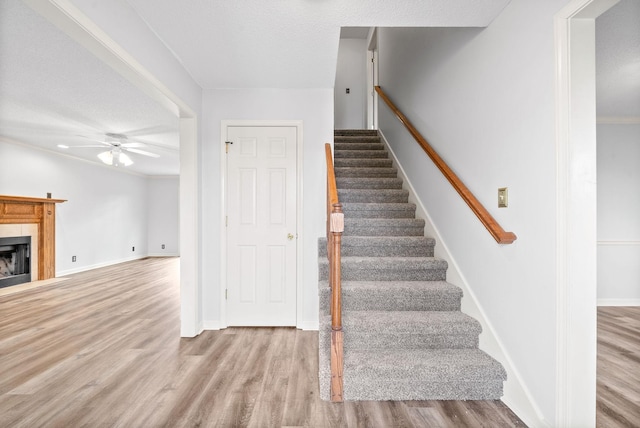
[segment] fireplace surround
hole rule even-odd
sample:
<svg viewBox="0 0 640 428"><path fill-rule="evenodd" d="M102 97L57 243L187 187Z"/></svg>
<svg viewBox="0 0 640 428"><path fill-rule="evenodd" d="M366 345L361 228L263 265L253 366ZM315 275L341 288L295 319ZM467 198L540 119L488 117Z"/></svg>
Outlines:
<svg viewBox="0 0 640 428"><path fill-rule="evenodd" d="M9 229L2 236L8 236L27 235L27 233L14 234L13 229L17 228L28 229L36 225L37 231L32 238L31 258L33 262L37 259L37 265L31 268L32 280L43 280L55 277L55 212L56 204L66 202L66 200L58 199L0 195L0 230L4 228ZM37 270L37 276L33 275Z"/></svg>

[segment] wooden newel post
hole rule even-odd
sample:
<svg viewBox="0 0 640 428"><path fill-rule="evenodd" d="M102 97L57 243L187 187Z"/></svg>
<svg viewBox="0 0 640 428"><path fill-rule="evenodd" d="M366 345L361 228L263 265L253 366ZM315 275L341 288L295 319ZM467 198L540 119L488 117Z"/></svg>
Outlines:
<svg viewBox="0 0 640 428"><path fill-rule="evenodd" d="M336 402L343 402L343 336L341 314L341 239L344 228L344 215L342 212L342 207L339 203L333 205L330 221L331 248L330 267L332 328L331 337L331 401Z"/></svg>

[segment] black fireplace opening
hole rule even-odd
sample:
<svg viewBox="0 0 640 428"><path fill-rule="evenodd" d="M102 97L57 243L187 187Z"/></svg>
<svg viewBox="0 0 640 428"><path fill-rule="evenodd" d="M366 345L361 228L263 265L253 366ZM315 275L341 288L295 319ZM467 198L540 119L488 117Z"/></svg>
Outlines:
<svg viewBox="0 0 640 428"><path fill-rule="evenodd" d="M20 237L10 237L0 238L0 288L24 283L31 282L31 258L30 256L31 236L22 236Z"/></svg>

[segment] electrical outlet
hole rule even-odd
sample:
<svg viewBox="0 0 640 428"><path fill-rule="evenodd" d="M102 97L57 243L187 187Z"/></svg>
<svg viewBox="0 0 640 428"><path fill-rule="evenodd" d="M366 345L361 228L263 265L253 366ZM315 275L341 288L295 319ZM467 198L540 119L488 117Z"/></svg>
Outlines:
<svg viewBox="0 0 640 428"><path fill-rule="evenodd" d="M77 260L75 255L73 256L72 257L72 262L76 262Z"/></svg>
<svg viewBox="0 0 640 428"><path fill-rule="evenodd" d="M135 251L135 247L133 245L132 250L133 253Z"/></svg>
<svg viewBox="0 0 640 428"><path fill-rule="evenodd" d="M163 249L165 249L165 244L162 244L161 247Z"/></svg>

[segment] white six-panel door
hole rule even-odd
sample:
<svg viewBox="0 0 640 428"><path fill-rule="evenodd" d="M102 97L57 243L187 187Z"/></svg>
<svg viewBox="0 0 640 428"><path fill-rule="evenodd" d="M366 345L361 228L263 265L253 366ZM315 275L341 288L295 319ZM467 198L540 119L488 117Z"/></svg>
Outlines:
<svg viewBox="0 0 640 428"><path fill-rule="evenodd" d="M296 166L297 158L296 127L244 126L229 126L227 130L228 147L227 164L227 325L232 326L296 326Z"/></svg>

